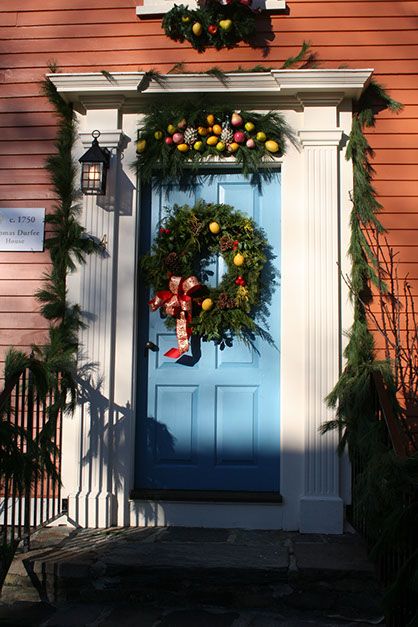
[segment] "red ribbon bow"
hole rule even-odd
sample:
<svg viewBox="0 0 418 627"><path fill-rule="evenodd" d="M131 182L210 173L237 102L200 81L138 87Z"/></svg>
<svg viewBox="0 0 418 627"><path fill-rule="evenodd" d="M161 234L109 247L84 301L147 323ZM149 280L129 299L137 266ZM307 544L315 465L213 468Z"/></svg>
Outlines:
<svg viewBox="0 0 418 627"><path fill-rule="evenodd" d="M191 294L199 288L200 284L196 276L191 276L185 279L178 276L171 276L169 283L169 290L164 290L158 291L154 297L149 303L151 310L155 311L162 307L167 314L177 318L176 325L176 331L178 347L170 349L163 355L170 358L177 359L189 349L189 338L191 334L190 324L192 317L192 301Z"/></svg>

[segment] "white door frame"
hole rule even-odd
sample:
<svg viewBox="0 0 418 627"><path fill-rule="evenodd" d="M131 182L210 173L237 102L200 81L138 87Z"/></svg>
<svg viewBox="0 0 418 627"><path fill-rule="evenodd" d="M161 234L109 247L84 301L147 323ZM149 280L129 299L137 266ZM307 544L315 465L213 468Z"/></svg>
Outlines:
<svg viewBox="0 0 418 627"><path fill-rule="evenodd" d="M91 258L69 281L71 299L89 313L89 327L80 334L85 360L97 365L75 417L64 419L63 494L69 494L69 517L81 526L102 527L113 525L183 525L285 529L309 532L342 533L345 503L349 497L347 462L336 455L337 433L320 436L319 426L334 415L323 402L338 378L341 367L344 330L350 327L352 315L346 290L338 273L350 270L347 258L352 168L345 158L345 143L351 128L351 103L369 82L372 70L343 70L283 70L229 75L227 87L210 75L168 75L163 87L152 81L144 96L136 90L144 73L115 73L111 82L102 73L49 75L61 95L74 104L78 112L80 131L75 155L77 159L91 142L91 130L100 129L100 144L113 149L107 196L83 198L83 223L89 232L107 243L105 255ZM297 136L298 146L290 145L282 161L282 235L281 418L281 484L282 504L193 503L129 501L133 482L136 376L136 317L137 243L141 209L136 194L136 177L130 166L135 158L135 141L140 108L147 98L201 92L221 92L235 109L280 110Z"/></svg>

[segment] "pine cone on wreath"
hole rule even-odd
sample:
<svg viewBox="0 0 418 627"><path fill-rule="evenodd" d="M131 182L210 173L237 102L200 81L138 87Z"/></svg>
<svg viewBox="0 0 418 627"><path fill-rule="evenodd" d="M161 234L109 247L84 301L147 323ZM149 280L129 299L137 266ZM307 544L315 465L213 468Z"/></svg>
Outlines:
<svg viewBox="0 0 418 627"><path fill-rule="evenodd" d="M222 310L235 308L236 306L235 299L230 297L226 292L223 292L219 294L219 295L217 303L218 308Z"/></svg>
<svg viewBox="0 0 418 627"><path fill-rule="evenodd" d="M194 144L197 140L198 138L198 134L196 129L192 127L187 127L184 132L184 142L190 146Z"/></svg>
<svg viewBox="0 0 418 627"><path fill-rule="evenodd" d="M219 243L220 248L221 252L225 252L233 248L233 240L227 235L225 235L220 238Z"/></svg>
<svg viewBox="0 0 418 627"><path fill-rule="evenodd" d="M181 274L181 264L180 259L176 252L171 252L165 257L164 261L166 268L169 272L171 272L176 275Z"/></svg>

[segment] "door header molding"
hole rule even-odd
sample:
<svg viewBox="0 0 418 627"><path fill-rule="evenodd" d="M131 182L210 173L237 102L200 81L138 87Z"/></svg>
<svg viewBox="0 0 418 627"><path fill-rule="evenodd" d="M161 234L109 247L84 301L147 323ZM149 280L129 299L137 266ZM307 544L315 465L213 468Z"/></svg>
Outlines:
<svg viewBox="0 0 418 627"><path fill-rule="evenodd" d="M278 105L300 109L311 94L315 96L315 105L328 104L331 93L339 101L345 98L358 98L363 90L369 83L373 69L332 69L272 70L268 72L228 73L223 82L213 76L205 74L165 74L159 83L153 80L141 91L137 90L147 73L143 72L115 72L106 77L103 73L53 73L47 75L63 98L74 103L79 110L83 112L90 108L131 110L149 101L152 97L171 94L176 95L206 92L220 94L227 98L233 95L234 99L239 95L252 101L254 106L260 106L268 99Z"/></svg>

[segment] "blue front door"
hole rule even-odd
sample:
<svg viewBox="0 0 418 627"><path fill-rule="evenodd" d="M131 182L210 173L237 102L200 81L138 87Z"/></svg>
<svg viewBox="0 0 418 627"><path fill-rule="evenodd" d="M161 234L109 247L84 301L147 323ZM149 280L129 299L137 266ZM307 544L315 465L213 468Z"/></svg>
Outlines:
<svg viewBox="0 0 418 627"><path fill-rule="evenodd" d="M149 314L146 305L149 295L143 288L140 314L138 375L139 383L137 440L136 489L253 492L279 492L279 408L280 356L279 343L280 321L280 288L277 280L270 307L269 330L274 339L275 347L258 338L254 349L235 341L233 347L222 350L213 343L193 341L192 353L176 361L163 356L166 351L177 344L175 334L168 331L158 312ZM276 174L270 182L264 182L260 190L239 174L222 173L214 175L187 194L175 188L167 197L165 190L150 192L143 198L141 231L143 235L142 251L146 250L167 207L176 203L192 205L200 198L208 202L225 203L249 215L264 229L275 256L273 263L279 277L280 259L280 173ZM145 343L149 340L159 347L158 352L144 351ZM220 258L217 273L222 272Z"/></svg>

